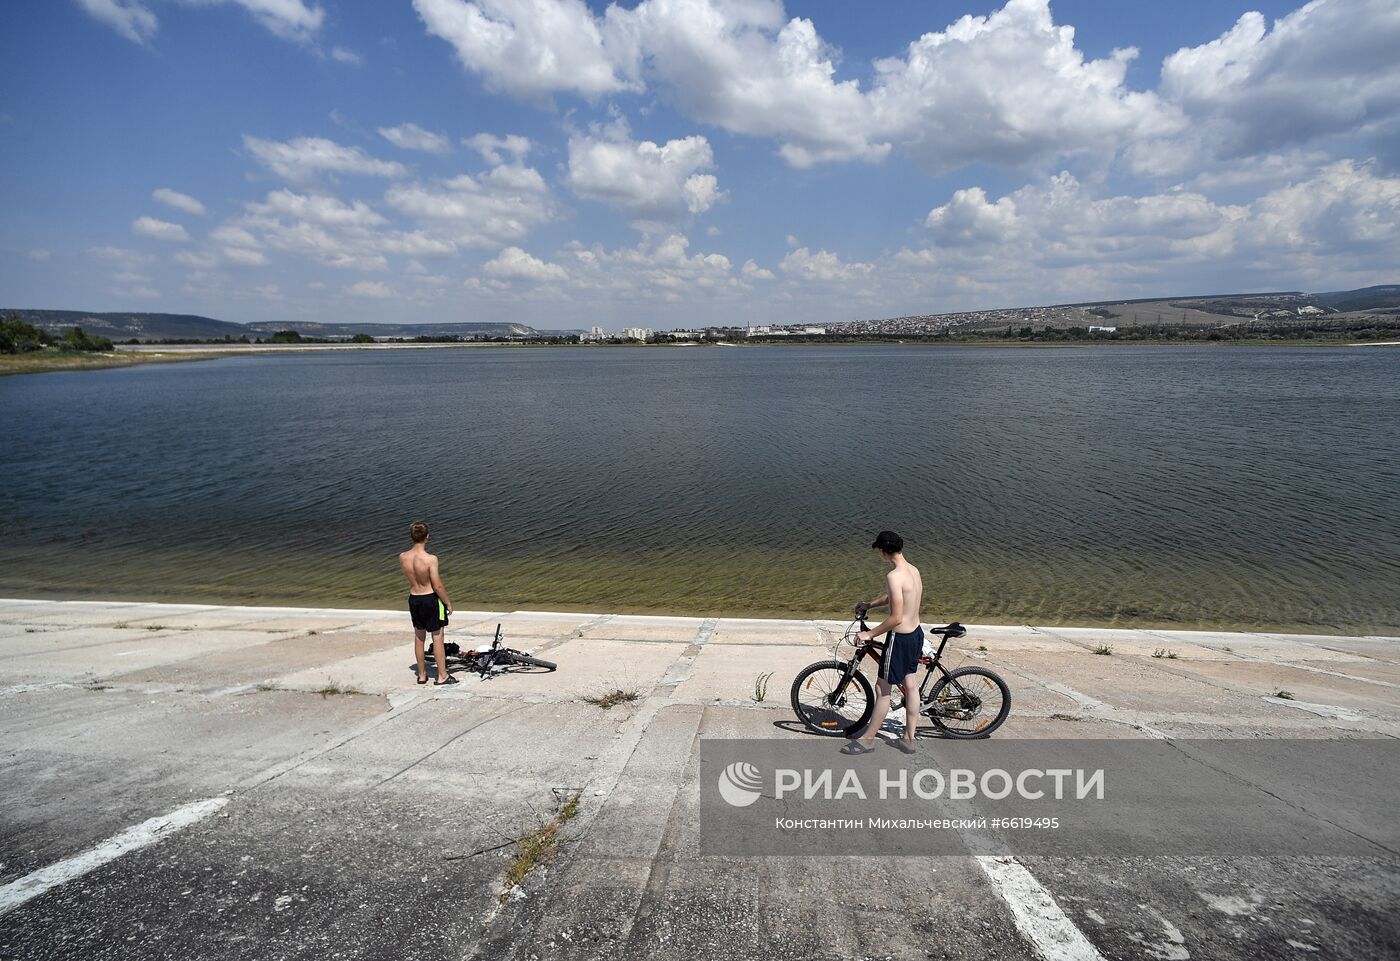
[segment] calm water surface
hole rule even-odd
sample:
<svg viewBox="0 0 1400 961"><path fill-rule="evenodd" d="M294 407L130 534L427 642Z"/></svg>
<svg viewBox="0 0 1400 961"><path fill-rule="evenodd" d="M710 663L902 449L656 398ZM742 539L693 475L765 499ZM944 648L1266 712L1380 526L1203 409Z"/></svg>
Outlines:
<svg viewBox="0 0 1400 961"><path fill-rule="evenodd" d="M0 378L0 594L386 607L403 602L395 560L411 519L428 520L453 599L462 605L761 615L832 613L878 590L882 569L867 547L875 531L889 526L905 535L910 558L925 570L928 620L1295 628L1396 633L1400 626L1400 350L1105 346L1077 349L830 347L381 351L243 357L211 362Z"/></svg>

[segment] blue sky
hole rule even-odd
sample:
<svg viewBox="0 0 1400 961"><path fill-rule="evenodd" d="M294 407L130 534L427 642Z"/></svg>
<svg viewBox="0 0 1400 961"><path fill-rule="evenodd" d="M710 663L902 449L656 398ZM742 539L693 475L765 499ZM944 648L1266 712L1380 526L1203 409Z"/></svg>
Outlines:
<svg viewBox="0 0 1400 961"><path fill-rule="evenodd" d="M0 94L0 125L8 145L0 207L0 301L12 306L200 313L229 320L516 321L547 327L822 321L1034 303L1252 289L1329 289L1400 280L1400 7L1391 0L1323 0L1309 4L1050 2L965 3L634 0L613 7L570 0L50 0L7 3L0 35L9 81Z"/></svg>

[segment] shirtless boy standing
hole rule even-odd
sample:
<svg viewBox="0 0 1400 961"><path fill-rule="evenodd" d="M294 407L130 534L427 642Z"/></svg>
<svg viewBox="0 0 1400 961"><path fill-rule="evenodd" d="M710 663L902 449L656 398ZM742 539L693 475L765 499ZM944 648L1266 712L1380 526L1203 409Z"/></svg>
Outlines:
<svg viewBox="0 0 1400 961"><path fill-rule="evenodd" d="M902 538L890 531L881 531L872 546L892 569L886 576L887 590L880 598L859 606L866 610L888 604L891 612L879 625L856 635L860 643L867 643L877 636L888 631L894 632L884 645L876 687L877 699L871 720L863 732L842 750L842 754L863 754L874 750L874 741L889 711L892 690L896 686L902 687L906 710L906 722L903 737L893 745L906 754L913 754L920 707L920 693L917 681L917 668L923 645L923 632L920 622L922 584L920 571L904 558Z"/></svg>
<svg viewBox="0 0 1400 961"><path fill-rule="evenodd" d="M409 529L414 546L399 555L402 570L410 585L408 604L415 635L415 652L417 664L418 684L427 684L427 673L424 648L426 635L432 632L436 674L435 687L460 683L447 672L444 648L444 630L453 608L439 574L438 558L426 551L426 543L430 535L426 523L414 522Z"/></svg>

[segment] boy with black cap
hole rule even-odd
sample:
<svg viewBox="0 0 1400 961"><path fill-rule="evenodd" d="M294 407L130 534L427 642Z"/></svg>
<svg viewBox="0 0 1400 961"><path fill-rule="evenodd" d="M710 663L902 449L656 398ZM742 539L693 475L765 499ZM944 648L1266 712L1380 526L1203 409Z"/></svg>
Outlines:
<svg viewBox="0 0 1400 961"><path fill-rule="evenodd" d="M871 546L891 568L886 577L887 591L874 601L858 605L858 613L888 604L891 612L878 626L856 635L860 643L867 643L884 632L893 632L884 645L876 687L877 697L874 713L864 731L842 750L842 754L863 754L873 750L875 739L889 711L892 690L896 686L902 687L906 710L906 723L902 739L892 743L902 752L913 755L920 705L917 670L923 647L923 633L920 621L922 582L919 570L903 558L903 538L891 531L881 531Z"/></svg>

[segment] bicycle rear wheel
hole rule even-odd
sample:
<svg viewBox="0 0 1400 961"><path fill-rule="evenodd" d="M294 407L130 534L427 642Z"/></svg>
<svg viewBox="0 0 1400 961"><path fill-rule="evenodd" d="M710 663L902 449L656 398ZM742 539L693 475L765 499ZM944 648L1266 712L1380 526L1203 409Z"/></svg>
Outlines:
<svg viewBox="0 0 1400 961"><path fill-rule="evenodd" d="M849 662L831 660L810 664L794 680L791 690L791 704L796 715L809 730L827 736L849 736L860 731L869 721L874 709L873 691L867 678L857 669L847 681Z"/></svg>
<svg viewBox="0 0 1400 961"><path fill-rule="evenodd" d="M541 673L552 672L557 669L557 663L537 658L511 650L506 650L498 653L498 662L507 666L524 668L526 672L534 672Z"/></svg>
<svg viewBox="0 0 1400 961"><path fill-rule="evenodd" d="M967 667L956 670L939 680L932 691L929 701L925 703L923 713L946 735L953 738L980 738L988 736L1001 726L1009 713L1011 700L1009 688L1001 677L989 670L977 667Z"/></svg>

